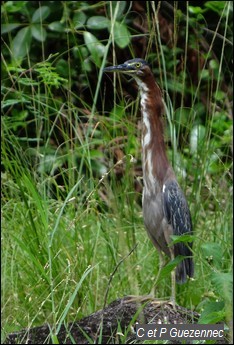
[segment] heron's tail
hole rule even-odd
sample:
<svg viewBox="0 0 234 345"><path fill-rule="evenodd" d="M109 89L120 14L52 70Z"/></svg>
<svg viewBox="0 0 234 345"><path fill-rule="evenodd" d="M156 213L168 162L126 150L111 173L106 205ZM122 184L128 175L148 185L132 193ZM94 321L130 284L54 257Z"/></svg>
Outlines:
<svg viewBox="0 0 234 345"><path fill-rule="evenodd" d="M180 247L180 255L188 256L188 257L184 259L177 265L176 270L176 282L180 284L182 284L186 282L187 281L187 277L191 277L190 278L194 276L194 263L192 257L192 253L190 249L192 247L192 243L189 243L189 247L185 246L184 244L178 243L177 245L183 246L183 250L182 251ZM175 247L177 250L176 246L175 244Z"/></svg>

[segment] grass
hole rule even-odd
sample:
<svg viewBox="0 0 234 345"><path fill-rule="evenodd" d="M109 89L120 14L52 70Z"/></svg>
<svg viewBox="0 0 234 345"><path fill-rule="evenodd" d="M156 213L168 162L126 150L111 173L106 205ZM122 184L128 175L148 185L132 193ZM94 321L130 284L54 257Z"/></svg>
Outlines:
<svg viewBox="0 0 234 345"><path fill-rule="evenodd" d="M22 86L23 71L20 76L16 70L8 69L8 79L15 80L17 91L21 96L19 103L29 102L28 112L34 115L20 124L12 117L5 116L2 120L2 162L4 167L2 178L2 303L3 335L23 328L50 323L52 335L56 333L63 322L68 323L83 317L103 307L107 295L107 303L125 295L146 295L151 291L159 266L158 256L144 229L140 202L141 196L134 188L136 164L140 164L140 135L136 119L139 100L127 102L117 79L113 86L118 90L113 101L113 109L107 112L103 110L109 105L103 90L101 68L98 73L98 83L92 104L88 104L70 89L71 75L64 89L61 80L56 81L64 93L63 101L53 97L56 88L44 77L53 72L50 66L42 63L37 71L45 88L42 96L39 87L31 88L31 93ZM182 80L183 87L181 105L178 111L179 117L175 118L175 92L171 100L165 92L168 125L166 137L169 144L168 153L182 187L186 193L192 214L196 239L194 245L195 278L187 284L177 287L177 303L184 306L207 312L203 320L212 322L219 319L230 321L231 312L231 245L232 213L230 163L227 152L223 149L229 136L230 127L223 129L227 119L219 118L220 102L213 96L213 79L207 81L209 94L206 118L203 135L197 141L192 155L188 148L189 138L199 118L198 111L201 102L196 100L199 96L199 85L204 82L201 75L197 89L192 93L194 106L188 109L186 121L182 122L186 110L182 100L186 94L185 69ZM153 70L160 75L164 90L170 91L172 77L175 85L180 85L181 78L172 67L173 74L168 73L167 64L169 59L162 42L156 42L160 52L159 70ZM170 275L161 280L157 289L157 297L170 296ZM92 118L87 131L82 121L88 112ZM214 308L216 301L224 303L222 316ZM126 155L114 161L114 149L119 149ZM103 115L96 110L98 95L102 100ZM50 144L60 142L54 129L59 129L59 133L64 142L58 146ZM14 126L25 131L25 137L18 136ZM74 99L82 103L83 108L78 109L72 104ZM158 40L152 28L150 43ZM124 173L120 181L117 174L118 168ZM220 79L218 79L215 95L220 89ZM28 54L29 68L36 70L32 64ZM182 136L186 145L178 146ZM84 76L89 89L89 74ZM113 42L111 33L108 46ZM107 63L104 56L102 66ZM7 95L13 93L9 87ZM224 106L220 112L226 114ZM222 130L213 132L218 126ZM136 249L129 255L136 244Z"/></svg>

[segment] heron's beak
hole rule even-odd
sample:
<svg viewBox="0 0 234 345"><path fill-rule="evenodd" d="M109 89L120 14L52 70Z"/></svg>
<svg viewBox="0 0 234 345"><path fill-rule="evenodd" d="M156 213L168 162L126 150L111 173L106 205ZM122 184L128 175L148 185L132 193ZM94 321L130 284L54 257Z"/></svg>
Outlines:
<svg viewBox="0 0 234 345"><path fill-rule="evenodd" d="M119 64L121 65L111 66L107 67L102 70L105 72L131 72L132 70L131 66L130 66L126 64Z"/></svg>

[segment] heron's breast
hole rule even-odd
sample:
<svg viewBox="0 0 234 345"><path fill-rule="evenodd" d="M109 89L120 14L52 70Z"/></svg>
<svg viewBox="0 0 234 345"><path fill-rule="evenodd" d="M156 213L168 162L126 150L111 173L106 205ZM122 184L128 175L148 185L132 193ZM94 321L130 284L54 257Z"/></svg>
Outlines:
<svg viewBox="0 0 234 345"><path fill-rule="evenodd" d="M158 194L149 196L143 192L143 203L142 201L143 208L143 215L145 227L149 236L154 244L162 250L165 254L170 255L168 244L170 241L170 235L172 234L171 227L165 219L164 214L162 203L161 195L159 192Z"/></svg>

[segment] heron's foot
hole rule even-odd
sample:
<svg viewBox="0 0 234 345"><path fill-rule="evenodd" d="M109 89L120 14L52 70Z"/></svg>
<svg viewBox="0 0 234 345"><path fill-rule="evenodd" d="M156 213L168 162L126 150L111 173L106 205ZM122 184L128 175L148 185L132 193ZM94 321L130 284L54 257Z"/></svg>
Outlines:
<svg viewBox="0 0 234 345"><path fill-rule="evenodd" d="M159 298L155 298L154 296L150 294L150 295L141 296L131 295L127 297L130 299L126 300L126 303L137 302L135 303L140 303L149 302L158 306L162 306L166 304L172 305L173 309L176 309L175 304L175 302L172 297L168 300L164 300Z"/></svg>
<svg viewBox="0 0 234 345"><path fill-rule="evenodd" d="M129 295L128 297L129 299L125 302L127 303L136 302L141 303L153 300L154 299L153 295L149 294L150 295L141 296L133 295Z"/></svg>
<svg viewBox="0 0 234 345"><path fill-rule="evenodd" d="M170 300L168 303L172 306L175 311L176 309L176 302L174 296L172 296L171 295Z"/></svg>
<svg viewBox="0 0 234 345"><path fill-rule="evenodd" d="M176 306L175 301L171 299L167 300L154 299L151 303L154 304L159 305L157 306L170 305L172 306L174 310L176 310Z"/></svg>

